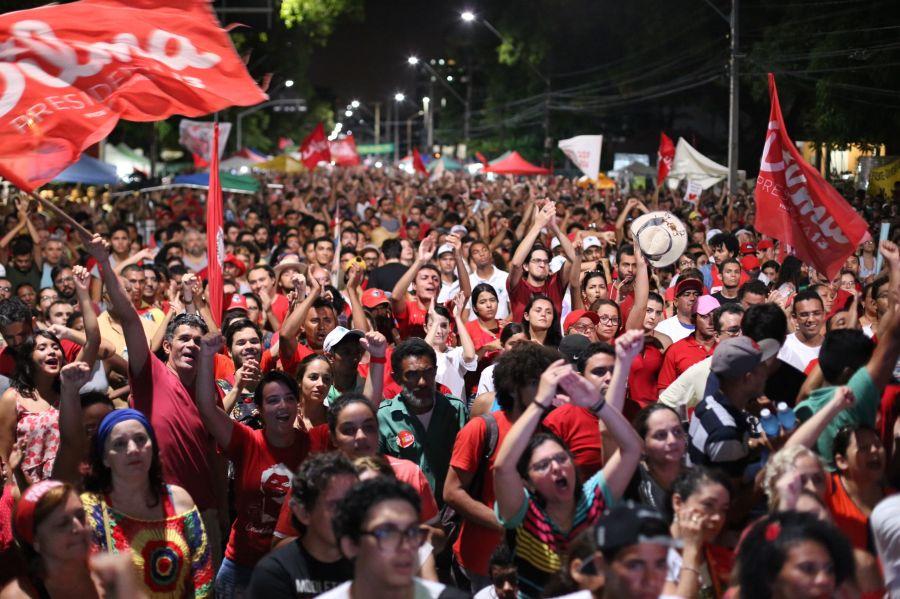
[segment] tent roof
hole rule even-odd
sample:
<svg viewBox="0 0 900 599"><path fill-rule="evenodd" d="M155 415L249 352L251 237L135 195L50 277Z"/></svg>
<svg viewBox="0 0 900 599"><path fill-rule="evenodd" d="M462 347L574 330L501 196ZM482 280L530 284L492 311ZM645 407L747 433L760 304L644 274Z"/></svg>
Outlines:
<svg viewBox="0 0 900 599"><path fill-rule="evenodd" d="M119 180L115 166L101 161L86 154L82 154L78 161L67 168L56 176L53 180L54 182L73 183L79 183L97 185L111 185L119 182Z"/></svg>
<svg viewBox="0 0 900 599"><path fill-rule="evenodd" d="M250 160L254 162L264 162L267 160L266 156L259 152L251 148L245 147L238 151L234 156L239 156Z"/></svg>
<svg viewBox="0 0 900 599"><path fill-rule="evenodd" d="M255 193L259 188L259 183L254 177L233 175L229 173L220 171L220 182L223 191L238 193ZM174 180L174 186L180 186L204 188L208 188L209 184L209 173L194 173L190 174L176 176Z"/></svg>
<svg viewBox="0 0 900 599"><path fill-rule="evenodd" d="M499 156L494 159L489 161L488 164L491 166L504 160L508 158L512 153L512 151L506 151Z"/></svg>
<svg viewBox="0 0 900 599"><path fill-rule="evenodd" d="M287 155L283 154L266 161L256 164L255 168L268 171L275 171L285 173L294 173L306 170L302 163Z"/></svg>
<svg viewBox="0 0 900 599"><path fill-rule="evenodd" d="M448 171L457 171L462 170L463 164L453 158L442 156L441 158L431 161L426 165L426 169L431 172L437 167L439 163L443 162L444 169Z"/></svg>
<svg viewBox="0 0 900 599"><path fill-rule="evenodd" d="M237 154L223 160L220 164L220 170L236 170L245 167L251 168L252 167L256 167L257 163L255 160Z"/></svg>
<svg viewBox="0 0 900 599"><path fill-rule="evenodd" d="M502 160L492 163L482 171L488 173L506 174L521 175L529 175L550 174L548 169L534 165L525 160L518 152L512 150L507 157Z"/></svg>

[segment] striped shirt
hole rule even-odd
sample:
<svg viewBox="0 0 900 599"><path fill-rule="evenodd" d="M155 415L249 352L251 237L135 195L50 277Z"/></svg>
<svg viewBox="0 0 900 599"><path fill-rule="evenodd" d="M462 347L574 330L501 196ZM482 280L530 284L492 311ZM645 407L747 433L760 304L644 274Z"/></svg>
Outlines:
<svg viewBox="0 0 900 599"><path fill-rule="evenodd" d="M499 521L510 532L508 536L518 570L518 597L527 599L541 597L544 585L562 568L562 558L568 551L568 546L582 531L595 524L604 511L615 503L602 472L598 471L583 486L576 500L575 512L570 531L562 532L544 509L526 490L526 498L519 513L509 520L503 520L495 503L495 511Z"/></svg>
<svg viewBox="0 0 900 599"><path fill-rule="evenodd" d="M725 395L717 391L702 400L697 406L690 420L689 431L690 438L689 455L692 464L709 466L721 469L731 476L736 477L741 476L749 462L750 454L748 441L755 427L750 414L733 406Z"/></svg>

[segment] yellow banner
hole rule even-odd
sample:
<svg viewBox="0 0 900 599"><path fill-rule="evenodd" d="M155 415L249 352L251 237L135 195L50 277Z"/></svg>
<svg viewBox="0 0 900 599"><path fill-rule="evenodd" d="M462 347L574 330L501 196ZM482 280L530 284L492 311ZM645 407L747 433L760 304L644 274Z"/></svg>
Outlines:
<svg viewBox="0 0 900 599"><path fill-rule="evenodd" d="M882 191L886 199L891 199L893 194L894 185L900 181L900 158L888 164L872 169L869 174L868 179L869 184L867 190L867 195L876 195Z"/></svg>

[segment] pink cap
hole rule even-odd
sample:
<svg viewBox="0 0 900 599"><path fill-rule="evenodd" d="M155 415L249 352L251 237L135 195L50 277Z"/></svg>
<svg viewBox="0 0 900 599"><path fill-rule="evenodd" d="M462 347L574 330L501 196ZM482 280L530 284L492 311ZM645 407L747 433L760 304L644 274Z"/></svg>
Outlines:
<svg viewBox="0 0 900 599"><path fill-rule="evenodd" d="M694 312L702 316L707 315L720 307L720 302L710 295L704 295L699 297L694 308Z"/></svg>

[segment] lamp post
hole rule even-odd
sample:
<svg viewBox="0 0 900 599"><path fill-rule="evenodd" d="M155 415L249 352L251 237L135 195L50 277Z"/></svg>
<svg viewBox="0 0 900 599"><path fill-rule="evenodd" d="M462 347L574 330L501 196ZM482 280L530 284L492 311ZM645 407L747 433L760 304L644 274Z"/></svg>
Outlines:
<svg viewBox="0 0 900 599"><path fill-rule="evenodd" d="M400 139L399 132L399 104L405 101L405 93L397 91L394 95L394 139L394 161L395 163L399 161L399 143Z"/></svg>
<svg viewBox="0 0 900 599"><path fill-rule="evenodd" d="M448 79L441 77L427 61L423 61L413 55L406 60L410 66L415 67L422 65L434 79L441 83L463 106L464 110L463 140L468 145L470 116L470 100L461 96L453 87L449 85ZM433 111L429 111L427 115L430 130L433 132ZM429 135L429 151L433 140ZM468 78L471 79L470 73Z"/></svg>

